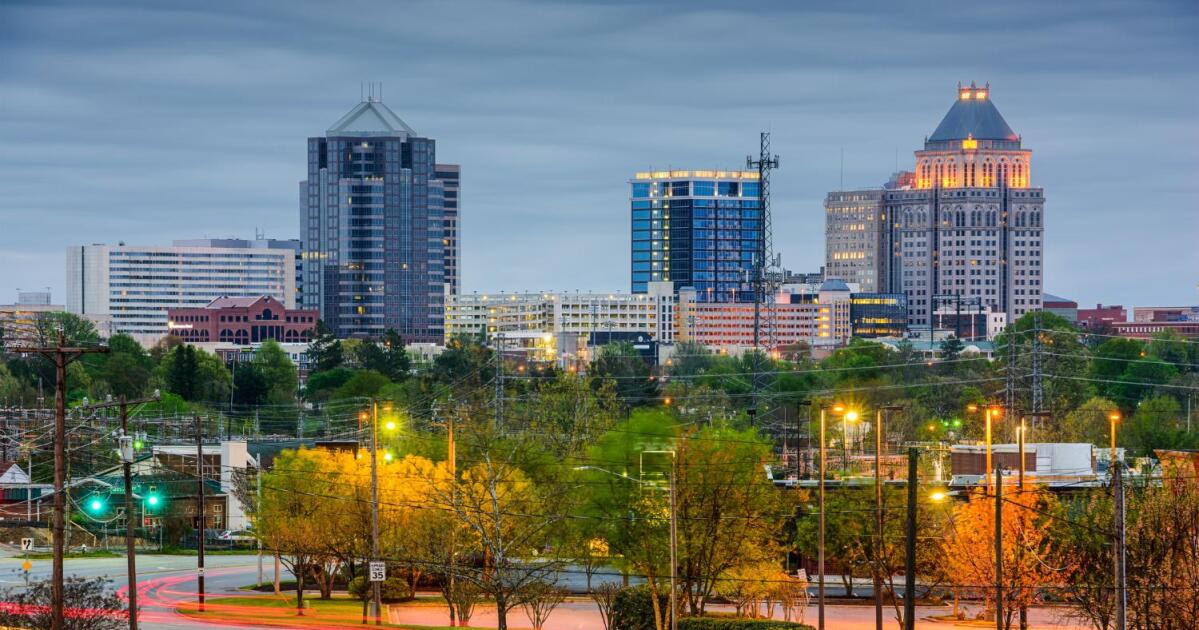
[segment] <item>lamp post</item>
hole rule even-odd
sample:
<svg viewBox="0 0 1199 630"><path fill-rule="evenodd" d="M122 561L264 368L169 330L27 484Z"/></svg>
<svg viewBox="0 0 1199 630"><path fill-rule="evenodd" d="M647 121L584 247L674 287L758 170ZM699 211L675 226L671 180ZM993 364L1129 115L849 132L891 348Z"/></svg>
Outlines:
<svg viewBox="0 0 1199 630"><path fill-rule="evenodd" d="M1116 466L1117 452L1117 424L1121 419L1121 414L1117 411L1113 411L1108 416L1110 427L1110 458L1109 471L1113 470ZM1112 474L1109 472L1109 476Z"/></svg>
<svg viewBox="0 0 1199 630"><path fill-rule="evenodd" d="M677 470L676 455L675 451L667 450L658 450L654 451L642 451L641 456L648 454L669 454L671 461L671 470L669 480L670 525L670 630L677 630L677 553L677 508L675 475ZM622 474L600 467L586 465L574 467L574 470L590 470L604 473L642 485L654 485L642 478L632 477L626 474Z"/></svg>
<svg viewBox="0 0 1199 630"><path fill-rule="evenodd" d="M984 411L985 421L985 469L984 478L986 493L989 494L991 490L991 480L990 476L992 468L992 419L1002 416L1003 407L995 405L987 405ZM978 411L978 406L972 404L967 407L968 411L973 412Z"/></svg>
<svg viewBox="0 0 1199 630"><path fill-rule="evenodd" d="M884 412L898 410L902 407L892 405L880 406L876 411L874 479L876 511L875 526L875 556L876 568L874 572L873 589L875 605L875 620L876 630L882 630L883 626L882 595L882 581L881 570L883 565L881 561L883 550L883 512L881 470L882 435L884 424Z"/></svg>
<svg viewBox="0 0 1199 630"><path fill-rule="evenodd" d="M819 427L819 458L820 462L818 473L818 630L824 630L825 626L825 488L826 466L826 413L830 408L826 403L820 406ZM843 405L834 404L830 409L836 414L853 415L855 420L858 414L853 411L847 411Z"/></svg>

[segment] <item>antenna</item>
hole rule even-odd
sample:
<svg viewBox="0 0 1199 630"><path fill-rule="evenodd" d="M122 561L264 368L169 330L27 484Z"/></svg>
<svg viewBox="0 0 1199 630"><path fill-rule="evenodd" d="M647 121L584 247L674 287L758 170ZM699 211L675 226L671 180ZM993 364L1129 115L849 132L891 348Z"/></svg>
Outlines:
<svg viewBox="0 0 1199 630"><path fill-rule="evenodd" d="M752 156L747 156L746 164L748 168L757 168L759 177L759 207L761 214L761 229L755 254L752 278L754 309L753 340L755 363L762 361L762 337L763 319L765 319L766 339L770 350L774 350L774 290L776 279L780 275L772 250L772 222L770 206L770 177L772 170L779 167L779 156L770 152L770 132L760 132L760 149L758 159L754 160ZM757 419L760 392L763 388L763 370L755 367L752 379L753 403L751 424Z"/></svg>
<svg viewBox="0 0 1199 630"><path fill-rule="evenodd" d="M839 190L843 192L844 190L844 147L842 146L840 150L840 177Z"/></svg>

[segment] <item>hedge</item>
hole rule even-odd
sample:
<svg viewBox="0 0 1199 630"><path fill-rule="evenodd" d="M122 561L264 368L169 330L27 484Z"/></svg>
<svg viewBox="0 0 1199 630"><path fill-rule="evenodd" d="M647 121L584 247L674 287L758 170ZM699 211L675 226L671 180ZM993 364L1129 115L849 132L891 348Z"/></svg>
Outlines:
<svg viewBox="0 0 1199 630"><path fill-rule="evenodd" d="M678 619L678 630L814 630L812 626L804 624L773 619L733 618L722 617L686 617Z"/></svg>

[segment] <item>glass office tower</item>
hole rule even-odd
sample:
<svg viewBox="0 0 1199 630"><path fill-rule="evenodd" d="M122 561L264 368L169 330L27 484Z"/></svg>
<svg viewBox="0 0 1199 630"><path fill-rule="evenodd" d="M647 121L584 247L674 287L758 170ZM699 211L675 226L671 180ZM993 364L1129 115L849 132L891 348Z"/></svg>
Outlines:
<svg viewBox="0 0 1199 630"><path fill-rule="evenodd" d="M305 308L318 308L326 324L339 336L379 336L393 328L409 342L441 342L443 337L446 243L444 236L444 185L435 174L435 141L418 135L375 96L358 104L322 136L308 139L308 179L300 184L300 230L304 252L302 300Z"/></svg>
<svg viewBox="0 0 1199 630"><path fill-rule="evenodd" d="M674 171L637 172L631 182L631 288L633 293L647 293L649 282L672 281L676 289L695 287L697 300L705 302L752 302L754 298L751 279L762 228L759 175L757 171Z"/></svg>

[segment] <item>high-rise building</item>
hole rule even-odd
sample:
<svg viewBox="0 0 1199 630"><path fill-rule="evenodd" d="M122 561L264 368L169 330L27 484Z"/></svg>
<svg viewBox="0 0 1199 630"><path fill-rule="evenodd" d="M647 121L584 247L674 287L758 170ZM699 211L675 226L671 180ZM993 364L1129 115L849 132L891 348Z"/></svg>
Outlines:
<svg viewBox="0 0 1199 630"><path fill-rule="evenodd" d="M959 87L955 103L915 156L915 174L900 173L880 190L831 193L827 201L826 236L828 276L842 275L861 283L865 291L874 280L874 291L886 293L904 292L908 297L909 325L929 327L939 303L947 299L975 298L989 311L1004 314L1008 323L1041 306L1043 267L1044 190L1031 186L1031 151L1022 147L1022 138L1011 129L991 100L990 87L973 85Z"/></svg>
<svg viewBox="0 0 1199 630"><path fill-rule="evenodd" d="M446 249L444 266L446 291L451 295L457 295L460 290L460 190L461 166L452 164L435 164L435 177L443 183L444 196L443 243Z"/></svg>
<svg viewBox="0 0 1199 630"><path fill-rule="evenodd" d="M435 140L418 135L376 96L364 100L329 128L324 136L308 138L308 178L300 184L300 226L304 255L302 295L304 308L317 308L328 326L339 336L363 335L377 337L392 328L410 342L440 342L442 338L448 240L445 234L445 182L437 178Z"/></svg>
<svg viewBox="0 0 1199 630"><path fill-rule="evenodd" d="M686 287L695 288L697 300L703 302L753 302L752 271L762 229L759 174L755 171L672 170L668 171L638 172L631 181L631 287L633 293L646 293L650 282L671 281L677 290Z"/></svg>
<svg viewBox="0 0 1199 630"><path fill-rule="evenodd" d="M948 295L977 298L994 311L1006 314L1008 323L1042 306L1044 199L1043 189L1031 187L1031 151L1022 147L1022 138L1011 129L992 101L989 86L972 86L958 88L956 101L920 151L915 152L916 168L914 185L885 191L885 212L894 231L893 250L901 262L893 267L887 290L901 290L909 296L909 321L914 325L929 325L937 296Z"/></svg>
<svg viewBox="0 0 1199 630"><path fill-rule="evenodd" d="M113 246L99 244L68 248L67 253L67 287L66 306L68 311L89 318L111 318L112 332L130 334L143 343L152 344L168 332L168 308L200 307L219 297L248 297L269 296L290 308L295 308L295 275L296 243L291 240L204 240L177 241L171 247L146 247L121 244Z"/></svg>

